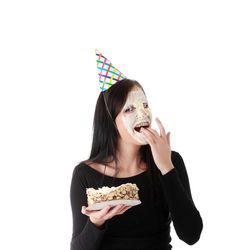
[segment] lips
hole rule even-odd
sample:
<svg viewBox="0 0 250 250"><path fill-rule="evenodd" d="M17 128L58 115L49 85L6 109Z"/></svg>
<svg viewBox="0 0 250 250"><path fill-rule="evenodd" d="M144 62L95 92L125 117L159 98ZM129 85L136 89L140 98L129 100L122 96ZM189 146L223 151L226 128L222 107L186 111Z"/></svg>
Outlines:
<svg viewBox="0 0 250 250"><path fill-rule="evenodd" d="M133 129L135 130L135 131L140 133L141 131L141 127ZM141 126L146 128L150 126L143 126Z"/></svg>
<svg viewBox="0 0 250 250"><path fill-rule="evenodd" d="M142 127L147 128L148 128L150 124L149 124L148 120L147 122L141 122L137 124L134 128L135 131L140 133L140 131Z"/></svg>

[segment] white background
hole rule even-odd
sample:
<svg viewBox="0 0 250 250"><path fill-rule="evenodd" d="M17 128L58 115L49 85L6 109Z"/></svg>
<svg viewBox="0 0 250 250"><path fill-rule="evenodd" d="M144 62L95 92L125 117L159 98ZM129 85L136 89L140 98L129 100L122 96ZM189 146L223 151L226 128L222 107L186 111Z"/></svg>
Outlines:
<svg viewBox="0 0 250 250"><path fill-rule="evenodd" d="M37 1L10 1L1 1L0 8L0 111L0 152L1 238L0 247L5 250L14 249L38 250L51 249L69 249L72 231L72 218L69 193L72 171L78 162L87 158L90 152L94 109L99 92L96 64L95 49L99 50L121 71L129 78L135 79L141 83L147 95L154 119L158 115L166 130L170 131L171 148L181 154L186 165L194 201L203 218L204 228L200 239L194 246L189 246L178 238L171 223L171 232L173 249L250 249L249 236L249 205L247 195L249 175L249 115L250 49L250 9L247 1L144 1ZM158 129L154 120L153 127Z"/></svg>

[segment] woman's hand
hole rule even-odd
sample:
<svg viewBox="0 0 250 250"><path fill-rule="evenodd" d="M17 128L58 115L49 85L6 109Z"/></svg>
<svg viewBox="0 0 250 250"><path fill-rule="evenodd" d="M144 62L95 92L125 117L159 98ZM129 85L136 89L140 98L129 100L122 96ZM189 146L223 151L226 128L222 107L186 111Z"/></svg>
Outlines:
<svg viewBox="0 0 250 250"><path fill-rule="evenodd" d="M170 137L170 132L167 133L167 136L165 130L162 124L158 118L156 118L156 121L158 126L160 130L160 136L157 131L149 127L147 128L141 128L141 132L144 136L145 140L149 143L155 163L163 175L165 174L174 168L174 167L171 160L171 156Z"/></svg>
<svg viewBox="0 0 250 250"><path fill-rule="evenodd" d="M83 206L82 209L82 213L88 216L89 216L90 219L92 223L98 227L100 227L104 224L106 220L110 219L115 216L118 215L122 214L132 206L127 206L123 204L120 204L113 207L109 205L107 205L103 208L101 210L95 211L86 210L86 206Z"/></svg>

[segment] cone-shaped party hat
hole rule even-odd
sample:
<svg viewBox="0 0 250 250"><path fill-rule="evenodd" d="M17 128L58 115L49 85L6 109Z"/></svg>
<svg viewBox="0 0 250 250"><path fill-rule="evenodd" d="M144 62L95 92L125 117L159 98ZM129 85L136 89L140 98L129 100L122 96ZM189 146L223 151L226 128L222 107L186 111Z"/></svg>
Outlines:
<svg viewBox="0 0 250 250"><path fill-rule="evenodd" d="M99 79L100 87L101 91L105 91L106 90L116 83L116 82L125 78L128 78L123 74L105 57L96 49L95 51L96 55L97 66Z"/></svg>

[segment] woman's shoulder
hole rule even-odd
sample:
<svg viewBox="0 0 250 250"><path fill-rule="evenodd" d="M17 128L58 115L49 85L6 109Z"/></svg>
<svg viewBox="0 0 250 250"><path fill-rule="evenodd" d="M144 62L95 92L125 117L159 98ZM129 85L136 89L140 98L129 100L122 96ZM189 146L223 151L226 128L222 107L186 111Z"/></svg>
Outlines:
<svg viewBox="0 0 250 250"><path fill-rule="evenodd" d="M172 162L176 161L179 157L180 155L177 151L171 150L171 158Z"/></svg>
<svg viewBox="0 0 250 250"><path fill-rule="evenodd" d="M77 165L76 164L73 170L73 174L72 175L74 176L76 174L81 176L86 175L87 168L90 166L88 164L90 163L86 160L85 160L78 162Z"/></svg>
<svg viewBox="0 0 250 250"><path fill-rule="evenodd" d="M171 159L173 164L178 173L181 174L187 175L187 169L186 165L182 156L179 152L173 151L172 150Z"/></svg>
<svg viewBox="0 0 250 250"><path fill-rule="evenodd" d="M171 154L171 159L174 166L176 167L177 171L182 171L184 170L185 172L186 167L185 166L184 161L180 153L176 151L173 151L172 149ZM185 169L183 169L184 167Z"/></svg>

